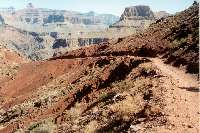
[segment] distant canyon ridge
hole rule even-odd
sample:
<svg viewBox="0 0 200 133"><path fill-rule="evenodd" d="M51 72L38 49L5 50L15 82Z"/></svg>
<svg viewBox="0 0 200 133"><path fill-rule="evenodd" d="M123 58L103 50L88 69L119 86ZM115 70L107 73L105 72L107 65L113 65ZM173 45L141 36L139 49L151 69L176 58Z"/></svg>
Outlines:
<svg viewBox="0 0 200 133"><path fill-rule="evenodd" d="M5 34L0 34L1 45L7 48L18 52L33 60L41 60L50 58L64 52L86 46L102 43L111 39L115 39L125 37L144 30L151 24L164 17L171 15L165 11L157 12L153 12L149 6L135 6L127 7L124 11L120 17L110 14L99 14L92 11L86 13L82 13L73 11L61 10L55 10L42 8L38 8L34 7L32 3L29 3L26 8L20 10L16 10L13 7L0 9L0 32Z"/></svg>

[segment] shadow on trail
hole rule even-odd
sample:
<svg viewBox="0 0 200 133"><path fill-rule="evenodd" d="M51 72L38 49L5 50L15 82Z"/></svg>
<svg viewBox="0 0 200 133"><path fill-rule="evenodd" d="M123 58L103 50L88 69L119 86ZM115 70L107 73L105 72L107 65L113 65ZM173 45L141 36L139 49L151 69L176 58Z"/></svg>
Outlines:
<svg viewBox="0 0 200 133"><path fill-rule="evenodd" d="M180 87L178 88L184 89L188 91L195 92L200 92L200 88L196 87Z"/></svg>

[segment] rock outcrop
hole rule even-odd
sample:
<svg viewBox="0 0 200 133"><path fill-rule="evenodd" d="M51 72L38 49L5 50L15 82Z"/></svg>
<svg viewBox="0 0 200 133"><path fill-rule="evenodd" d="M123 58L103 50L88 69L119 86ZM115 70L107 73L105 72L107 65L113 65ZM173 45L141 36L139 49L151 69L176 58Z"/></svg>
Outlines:
<svg viewBox="0 0 200 133"><path fill-rule="evenodd" d="M123 14L121 16L119 21L109 27L114 28L120 28L124 27L127 28L131 27L138 31L144 30L146 28L152 23L155 21L154 13L153 12L150 8L149 6L145 6L141 5L142 6L134 6L125 8L125 10Z"/></svg>
<svg viewBox="0 0 200 133"><path fill-rule="evenodd" d="M125 9L122 15L121 16L119 21L110 26L110 28L127 28L125 29L131 28L137 32L138 31L142 31L147 28L158 19L169 16L169 14L168 13L164 11L158 12L153 12L150 8L149 6L141 5L137 6L133 6L125 8Z"/></svg>
<svg viewBox="0 0 200 133"><path fill-rule="evenodd" d="M78 45L79 47L88 46L94 44L99 44L105 42L106 42L110 39L106 38L78 38Z"/></svg>
<svg viewBox="0 0 200 133"><path fill-rule="evenodd" d="M78 37L80 38L60 39L56 39L52 47L53 49L64 48L77 48L87 46L98 44L106 42L110 39L106 38L102 38L98 37L94 38L82 38Z"/></svg>
<svg viewBox="0 0 200 133"><path fill-rule="evenodd" d="M66 42L66 39L56 39L54 42L54 43L52 47L53 49L62 48L69 47L69 43Z"/></svg>

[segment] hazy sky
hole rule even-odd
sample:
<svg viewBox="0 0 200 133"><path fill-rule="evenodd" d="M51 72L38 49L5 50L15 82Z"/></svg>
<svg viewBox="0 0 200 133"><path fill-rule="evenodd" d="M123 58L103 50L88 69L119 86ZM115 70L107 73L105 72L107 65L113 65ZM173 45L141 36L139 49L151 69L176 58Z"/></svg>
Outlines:
<svg viewBox="0 0 200 133"><path fill-rule="evenodd" d="M192 4L194 0L0 0L0 8L4 7L8 7L12 6L18 9L21 9L25 7L27 3L31 2L36 7L46 8L57 9L61 9L77 11L83 12L94 11L100 13L109 13L114 14L120 16L122 13L125 7L129 6L140 5L149 5L153 11L159 11L164 10L170 13L174 13L180 11L181 11L187 8Z"/></svg>

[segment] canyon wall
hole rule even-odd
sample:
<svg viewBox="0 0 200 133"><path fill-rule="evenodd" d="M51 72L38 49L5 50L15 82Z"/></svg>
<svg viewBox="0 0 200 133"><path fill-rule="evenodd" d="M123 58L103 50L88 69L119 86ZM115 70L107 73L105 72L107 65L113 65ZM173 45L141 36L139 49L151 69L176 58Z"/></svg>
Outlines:
<svg viewBox="0 0 200 133"><path fill-rule="evenodd" d="M94 12L82 13L73 11L61 10L57 10L41 8L36 8L30 3L29 3L26 8L19 10L15 10L15 8L4 8L0 9L0 14L4 17L5 23L15 27L18 28L29 31L33 31L37 32L37 29L43 29L42 33L43 32L46 32L55 31L59 32L58 26L65 29L74 27L75 26L80 28L78 29L84 28L84 26L88 26L86 27L93 26L90 28L96 29L100 28L101 29L107 27L111 24L112 24L118 20L119 20L119 17L111 14L98 14ZM32 27L30 26L34 27L36 28L30 28ZM37 27L42 27L40 28Z"/></svg>

